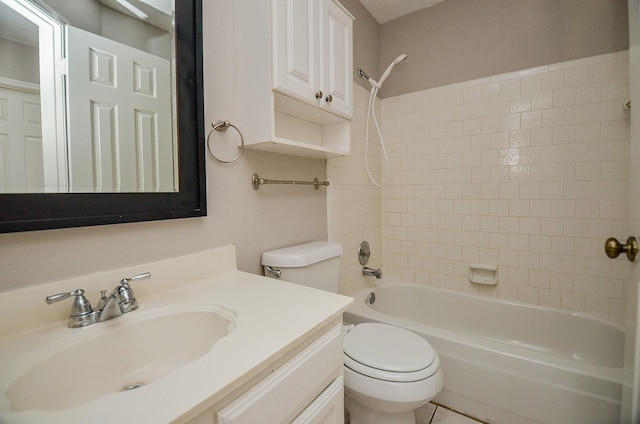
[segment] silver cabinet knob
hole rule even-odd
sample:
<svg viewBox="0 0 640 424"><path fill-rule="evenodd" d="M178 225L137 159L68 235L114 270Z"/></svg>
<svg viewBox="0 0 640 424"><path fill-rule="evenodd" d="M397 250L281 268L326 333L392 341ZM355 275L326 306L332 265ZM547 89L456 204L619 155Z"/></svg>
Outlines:
<svg viewBox="0 0 640 424"><path fill-rule="evenodd" d="M321 99L323 96L323 92L321 91L317 91L315 94L315 98L317 99Z"/></svg>
<svg viewBox="0 0 640 424"><path fill-rule="evenodd" d="M627 240L627 244L621 244L617 239L613 238L608 238L605 242L604 248L606 253L609 258L615 258L622 253L626 253L627 259L632 262L635 261L637 254L639 250L639 245L637 240L634 236L630 236Z"/></svg>
<svg viewBox="0 0 640 424"><path fill-rule="evenodd" d="M330 94L325 98L326 102L331 103L333 99L331 94Z"/></svg>

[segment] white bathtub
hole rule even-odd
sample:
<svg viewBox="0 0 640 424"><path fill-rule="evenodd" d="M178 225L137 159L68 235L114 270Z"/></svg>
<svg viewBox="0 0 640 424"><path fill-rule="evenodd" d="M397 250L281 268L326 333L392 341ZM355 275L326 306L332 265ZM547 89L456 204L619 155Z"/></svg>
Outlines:
<svg viewBox="0 0 640 424"><path fill-rule="evenodd" d="M439 354L444 375L444 388L434 401L485 421L494 423L595 424L619 423L622 392L622 369L624 342L624 331L622 327L589 315L501 300L492 299L405 282L388 282L384 281L356 294L356 304L346 313L343 321L356 324L363 322L385 322L412 330L429 341ZM369 305L368 298L373 291L376 301Z"/></svg>

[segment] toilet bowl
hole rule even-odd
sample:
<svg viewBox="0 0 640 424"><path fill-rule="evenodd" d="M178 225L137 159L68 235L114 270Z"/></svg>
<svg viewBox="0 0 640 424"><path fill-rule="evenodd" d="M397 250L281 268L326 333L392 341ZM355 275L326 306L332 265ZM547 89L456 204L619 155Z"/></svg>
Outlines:
<svg viewBox="0 0 640 424"><path fill-rule="evenodd" d="M435 397L442 388L443 378L438 355L428 342L419 336L407 330L386 324L370 323L362 323L343 332L345 395L345 405L351 416L351 424L377 423L382 424L416 424L413 411Z"/></svg>
<svg viewBox="0 0 640 424"><path fill-rule="evenodd" d="M345 408L350 412L351 424L415 424L414 410L435 397L443 386L443 376L438 355L427 341L408 330L386 324L364 323L357 325L343 325L343 351L345 391ZM312 242L263 253L262 262L266 276L337 293L339 284L340 257L343 249L339 244L328 242Z"/></svg>

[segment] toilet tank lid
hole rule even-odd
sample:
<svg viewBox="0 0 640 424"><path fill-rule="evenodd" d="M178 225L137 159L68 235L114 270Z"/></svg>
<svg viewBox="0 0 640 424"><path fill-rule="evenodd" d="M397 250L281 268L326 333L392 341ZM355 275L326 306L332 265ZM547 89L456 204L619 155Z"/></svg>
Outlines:
<svg viewBox="0 0 640 424"><path fill-rule="evenodd" d="M262 256L262 265L285 267L302 267L325 260L340 256L343 252L342 246L337 243L326 241L316 241L312 242L264 252Z"/></svg>

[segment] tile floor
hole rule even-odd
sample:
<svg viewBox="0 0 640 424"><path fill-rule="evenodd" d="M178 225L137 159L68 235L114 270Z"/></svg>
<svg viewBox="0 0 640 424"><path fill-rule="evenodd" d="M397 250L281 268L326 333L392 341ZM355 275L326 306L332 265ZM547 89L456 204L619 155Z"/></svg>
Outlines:
<svg viewBox="0 0 640 424"><path fill-rule="evenodd" d="M416 418L416 424L481 424L482 422L473 419L441 406L431 403L430 403L416 410L415 414Z"/></svg>
<svg viewBox="0 0 640 424"><path fill-rule="evenodd" d="M415 412L416 424L486 424L481 421L478 421L451 410L442 406L430 403L419 408ZM345 423L348 424L350 421L347 411L345 409Z"/></svg>

